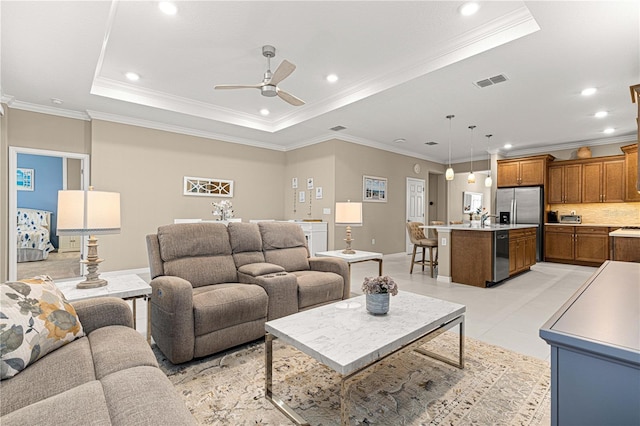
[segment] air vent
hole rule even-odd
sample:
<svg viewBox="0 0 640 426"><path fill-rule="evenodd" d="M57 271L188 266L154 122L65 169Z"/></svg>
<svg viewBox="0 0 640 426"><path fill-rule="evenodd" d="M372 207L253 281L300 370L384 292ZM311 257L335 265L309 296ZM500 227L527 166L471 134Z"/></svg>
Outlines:
<svg viewBox="0 0 640 426"><path fill-rule="evenodd" d="M336 131L341 131L346 129L346 127L339 125L331 128L330 129L330 130L334 131L338 132Z"/></svg>
<svg viewBox="0 0 640 426"><path fill-rule="evenodd" d="M496 84L504 82L508 80L506 76L502 74L500 74L489 78L477 81L473 84L478 87L483 88L491 86L495 84Z"/></svg>
<svg viewBox="0 0 640 426"><path fill-rule="evenodd" d="M425 142L425 145L434 146L432 145L436 145L439 143L432 141L428 141L430 142Z"/></svg>

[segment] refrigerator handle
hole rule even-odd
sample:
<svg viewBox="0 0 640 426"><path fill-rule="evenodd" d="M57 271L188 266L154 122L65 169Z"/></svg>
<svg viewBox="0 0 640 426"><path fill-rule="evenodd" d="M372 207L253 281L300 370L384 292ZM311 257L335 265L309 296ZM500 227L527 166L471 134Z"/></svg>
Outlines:
<svg viewBox="0 0 640 426"><path fill-rule="evenodd" d="M518 200L514 199L514 223L517 224L518 224L517 213L517 201Z"/></svg>
<svg viewBox="0 0 640 426"><path fill-rule="evenodd" d="M515 216L514 205L515 201L513 198L510 202L510 223L514 224L515 222Z"/></svg>

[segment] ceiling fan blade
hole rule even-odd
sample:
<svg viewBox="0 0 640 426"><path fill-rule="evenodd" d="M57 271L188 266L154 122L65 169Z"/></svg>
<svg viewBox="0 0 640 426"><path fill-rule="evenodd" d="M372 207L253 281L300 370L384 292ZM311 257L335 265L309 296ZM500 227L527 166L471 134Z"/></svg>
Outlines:
<svg viewBox="0 0 640 426"><path fill-rule="evenodd" d="M276 85L290 75L296 68L296 66L284 59L282 62L274 72L269 84Z"/></svg>
<svg viewBox="0 0 640 426"><path fill-rule="evenodd" d="M256 85L218 85L214 86L215 91L216 90L227 89L233 89L254 88L260 88L264 85L263 84L260 84Z"/></svg>
<svg viewBox="0 0 640 426"><path fill-rule="evenodd" d="M301 106L305 104L305 102L298 98L278 88L277 89L277 95L282 99L292 105L297 106Z"/></svg>

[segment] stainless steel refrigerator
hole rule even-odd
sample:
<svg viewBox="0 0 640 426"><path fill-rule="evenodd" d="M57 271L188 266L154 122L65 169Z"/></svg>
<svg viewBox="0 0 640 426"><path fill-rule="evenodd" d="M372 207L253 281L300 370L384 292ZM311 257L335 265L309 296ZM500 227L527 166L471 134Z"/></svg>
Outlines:
<svg viewBox="0 0 640 426"><path fill-rule="evenodd" d="M537 234L536 260L540 262L543 258L543 245L544 208L543 187L524 187L520 188L501 188L497 190L496 199L496 212L499 216L503 212L510 212L510 224L534 224L538 225Z"/></svg>

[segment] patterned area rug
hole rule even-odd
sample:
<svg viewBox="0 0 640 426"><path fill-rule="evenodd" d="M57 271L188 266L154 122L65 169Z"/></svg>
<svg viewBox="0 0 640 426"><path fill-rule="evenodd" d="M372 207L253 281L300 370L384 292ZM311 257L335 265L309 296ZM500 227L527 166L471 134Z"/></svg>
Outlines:
<svg viewBox="0 0 640 426"><path fill-rule="evenodd" d="M547 362L513 352L466 337L465 369L461 370L411 351L388 358L376 368L365 371L352 382L350 423L356 425L550 425L550 366ZM267 425L287 425L292 423L264 398L264 343L259 341L226 352L180 365L173 365L153 346L160 365L200 424ZM274 346L273 392L313 425L338 425L340 419L339 393L341 376L306 355L275 339ZM452 358L457 354L457 335L448 332L425 344L425 348Z"/></svg>

